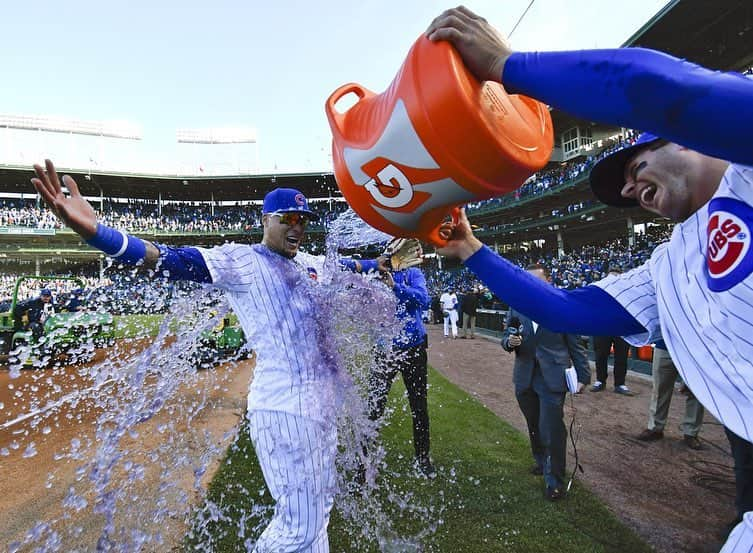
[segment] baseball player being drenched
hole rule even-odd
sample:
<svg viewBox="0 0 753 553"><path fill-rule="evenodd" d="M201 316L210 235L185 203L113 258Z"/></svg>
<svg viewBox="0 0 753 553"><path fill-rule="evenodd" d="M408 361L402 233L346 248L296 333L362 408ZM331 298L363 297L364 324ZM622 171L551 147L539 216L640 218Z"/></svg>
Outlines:
<svg viewBox="0 0 753 553"><path fill-rule="evenodd" d="M228 244L211 248L186 247L174 248L152 243L99 224L92 206L82 197L75 181L67 175L62 178L71 195L66 197L52 162L46 160L46 168L35 165L36 178L31 181L41 196L62 221L94 247L122 262L160 268L160 272L168 271L170 279L210 283L223 289L256 353L256 365L248 399L249 429L267 485L276 502L273 518L256 543L255 552L273 551L325 553L329 550L327 527L336 489L335 456L337 446L335 380L322 351L315 315L316 303L312 288L324 277L324 257L299 252L308 222L315 217L302 193L294 189L279 188L267 193L263 203L263 238L261 244ZM348 260L342 263L353 271L385 269L378 260L360 262Z"/></svg>
<svg viewBox="0 0 753 553"><path fill-rule="evenodd" d="M647 344L663 338L685 382L705 407L748 444L753 440L753 166L753 148L750 137L753 129L753 81L739 74L714 72L658 52L639 48L535 53L515 52L487 21L462 7L446 11L433 21L426 32L429 39L450 41L478 79L502 82L508 92L524 94L584 119L644 130L633 146L616 152L595 165L590 176L591 186L598 199L613 206L638 206L678 222L669 242L659 246L647 263L627 273L606 278L590 286L571 291L558 290L503 259L474 237L464 213L457 224L446 223L441 234L451 242L440 253L459 258L511 307L554 332L624 336L632 345ZM748 512L729 537L723 552L753 549L753 512Z"/></svg>

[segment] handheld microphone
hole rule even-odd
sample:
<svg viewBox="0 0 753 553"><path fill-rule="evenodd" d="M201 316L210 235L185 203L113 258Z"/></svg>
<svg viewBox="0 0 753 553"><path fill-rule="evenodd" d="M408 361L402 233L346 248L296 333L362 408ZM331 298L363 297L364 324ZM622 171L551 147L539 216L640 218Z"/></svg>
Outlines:
<svg viewBox="0 0 753 553"><path fill-rule="evenodd" d="M518 317L512 317L508 326L510 334L511 336L521 335L523 330L522 325Z"/></svg>

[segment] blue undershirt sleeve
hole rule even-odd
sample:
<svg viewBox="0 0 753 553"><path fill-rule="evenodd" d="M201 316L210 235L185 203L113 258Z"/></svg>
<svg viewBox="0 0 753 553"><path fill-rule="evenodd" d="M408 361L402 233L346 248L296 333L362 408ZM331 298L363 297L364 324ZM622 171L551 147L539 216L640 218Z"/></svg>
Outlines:
<svg viewBox="0 0 753 553"><path fill-rule="evenodd" d="M580 118L652 132L658 136L711 156L742 164L753 165L753 150L750 146L750 130L753 126L753 110L749 107L753 99L753 80L739 74L713 71L657 51L638 48L549 52L513 53L505 64L502 81L509 92L525 94Z"/></svg>
<svg viewBox="0 0 753 553"><path fill-rule="evenodd" d="M353 272L358 272L358 265L360 265L360 272L365 274L372 271L377 269L377 260L360 260L357 262L350 258L343 258L338 261L342 267Z"/></svg>
<svg viewBox="0 0 753 553"><path fill-rule="evenodd" d="M465 265L475 273L498 297L517 311L525 315L553 332L600 336L604 335L623 336L645 333L646 329L608 293L595 286L590 286L570 291L561 290L529 274L484 246L472 256L466 260Z"/></svg>
<svg viewBox="0 0 753 553"><path fill-rule="evenodd" d="M204 283L212 283L212 277L201 253L195 247L171 247L160 244L155 244L160 253L160 258L158 264L158 271L169 280L185 280Z"/></svg>

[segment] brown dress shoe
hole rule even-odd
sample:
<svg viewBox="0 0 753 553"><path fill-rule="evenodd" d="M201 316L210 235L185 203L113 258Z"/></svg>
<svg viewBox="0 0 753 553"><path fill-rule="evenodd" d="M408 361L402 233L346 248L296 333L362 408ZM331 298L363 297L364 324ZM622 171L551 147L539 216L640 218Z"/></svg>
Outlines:
<svg viewBox="0 0 753 553"><path fill-rule="evenodd" d="M646 429L639 434L636 438L641 441L647 441L647 442L660 440L664 438L663 430L650 429Z"/></svg>
<svg viewBox="0 0 753 553"><path fill-rule="evenodd" d="M684 435L683 440L684 444L689 448L695 450L700 450L704 449L704 447L700 440L696 436Z"/></svg>

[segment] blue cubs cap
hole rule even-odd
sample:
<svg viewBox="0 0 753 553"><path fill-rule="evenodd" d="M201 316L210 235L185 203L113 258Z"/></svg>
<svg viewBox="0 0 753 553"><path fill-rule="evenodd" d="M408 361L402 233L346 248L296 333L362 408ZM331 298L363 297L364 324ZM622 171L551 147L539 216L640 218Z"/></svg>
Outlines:
<svg viewBox="0 0 753 553"><path fill-rule="evenodd" d="M635 143L630 146L618 150L596 163L592 169L589 178L592 191L599 200L608 205L618 207L636 207L640 205L635 199L623 197L621 191L625 183L624 172L625 166L630 159L641 150L662 139L651 133L643 132L638 137Z"/></svg>
<svg viewBox="0 0 753 553"><path fill-rule="evenodd" d="M52 295L50 289L46 288L42 288L40 292L40 295L45 296L50 296Z"/></svg>
<svg viewBox="0 0 753 553"><path fill-rule="evenodd" d="M303 193L296 189L288 188L276 188L265 195L263 202L263 214L270 214L292 212L298 212L303 213L313 219L318 219L317 215L309 209L308 202Z"/></svg>

